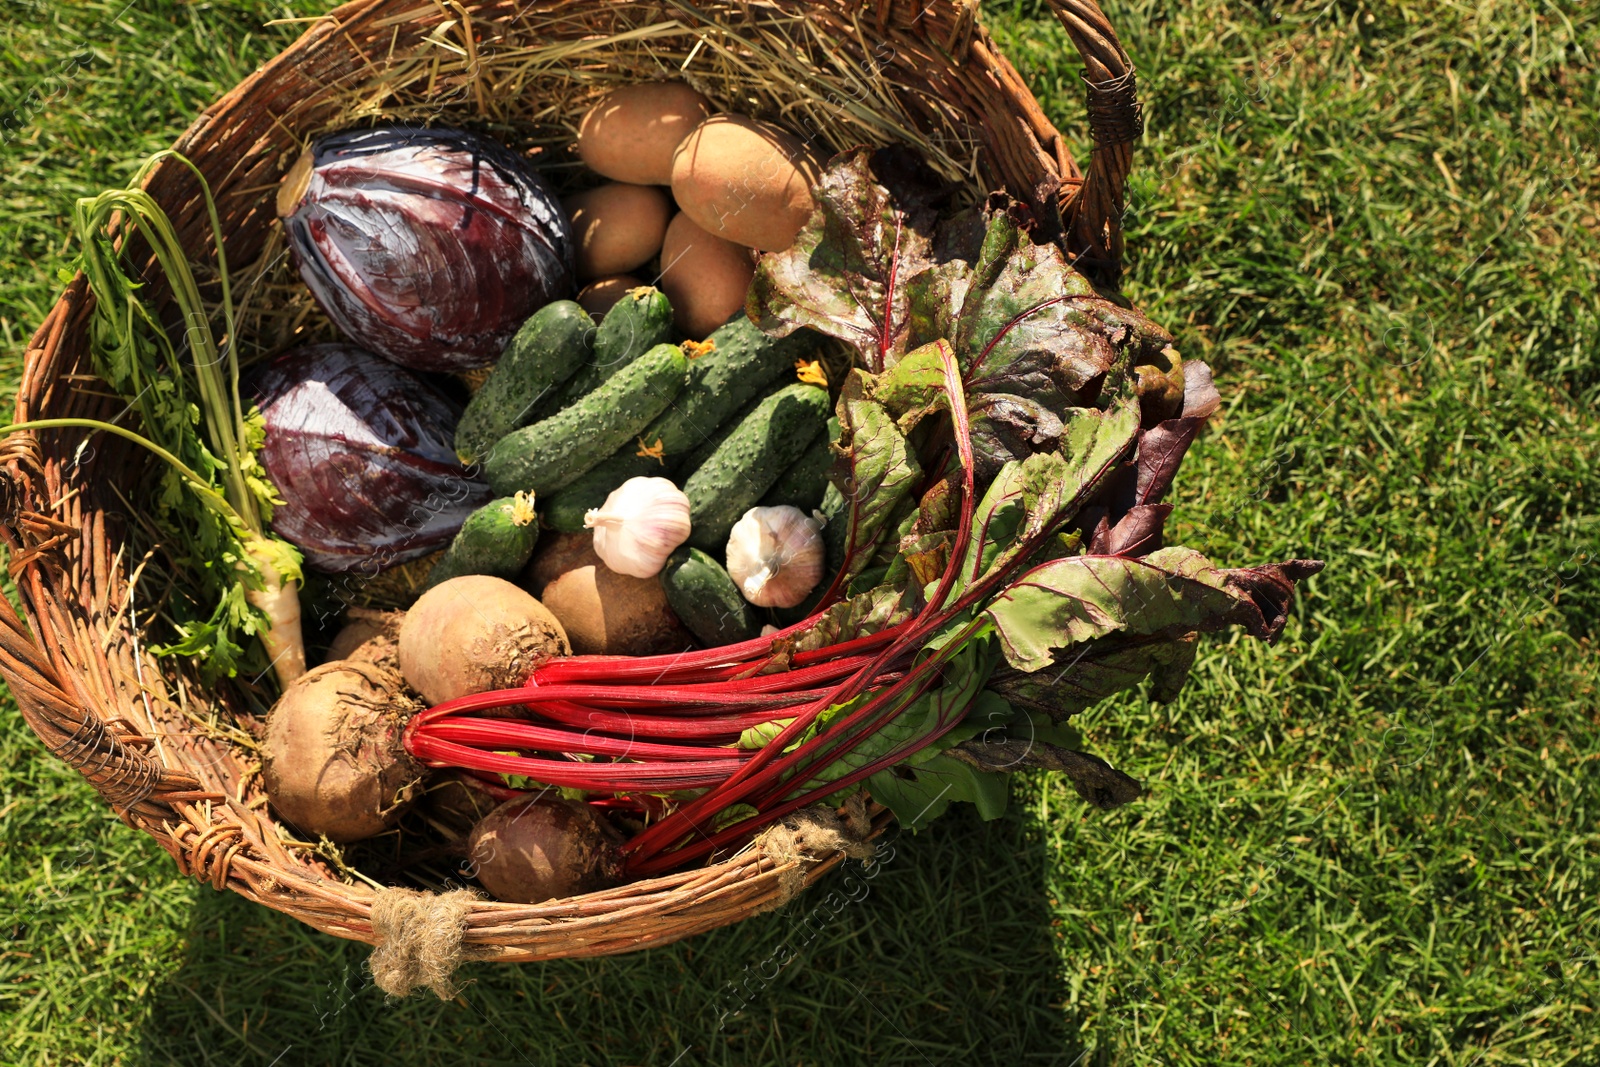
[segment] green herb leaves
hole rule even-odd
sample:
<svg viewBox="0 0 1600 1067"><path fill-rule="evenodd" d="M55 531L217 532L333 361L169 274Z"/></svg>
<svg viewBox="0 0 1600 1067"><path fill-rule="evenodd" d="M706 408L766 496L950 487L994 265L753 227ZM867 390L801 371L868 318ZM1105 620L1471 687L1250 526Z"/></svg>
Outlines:
<svg viewBox="0 0 1600 1067"><path fill-rule="evenodd" d="M249 648L246 637L271 631L271 620L256 601L257 594L300 577L300 556L293 546L270 537L264 528L277 497L256 456L265 432L259 413L240 405L233 308L219 222L210 192L197 168L176 153L161 153L146 163L128 186L78 201L73 218L82 246L79 262L95 298L89 345L97 371L139 416L141 435L103 426L133 439L166 459L154 517L197 594L195 603L175 597L172 608L179 640L156 651L196 657L206 678L236 674ZM221 344L215 336L184 248L163 209L140 185L151 169L169 155L188 168L197 178L215 237L223 323ZM185 329L181 345L174 345L122 262L121 241L134 225L159 262ZM272 657L283 680L304 669L297 618L274 638L291 644Z"/></svg>

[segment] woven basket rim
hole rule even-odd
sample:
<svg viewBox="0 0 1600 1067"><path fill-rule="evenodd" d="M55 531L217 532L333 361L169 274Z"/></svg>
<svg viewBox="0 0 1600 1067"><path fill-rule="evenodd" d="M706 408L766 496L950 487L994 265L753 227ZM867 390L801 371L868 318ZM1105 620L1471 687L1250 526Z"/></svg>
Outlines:
<svg viewBox="0 0 1600 1067"><path fill-rule="evenodd" d="M374 943L371 886L341 881L282 844L250 773L224 745L188 730L159 664L132 638L130 594L118 516L92 488L137 471L142 457L112 451L85 465L62 433L14 433L0 441L0 525L27 620L0 602L0 669L28 723L49 751L82 773L125 822L154 836L182 871L341 937ZM1084 62L1094 148L1082 173L1023 82L976 20L976 0L936 0L931 4L843 1L823 6L865 33L922 35L950 51L950 69L986 88L989 111L970 109L967 117L991 144L986 161L1017 197L1061 216L1061 243L1105 284L1115 284L1121 256L1120 215L1138 117L1131 64L1095 0L1050 0ZM516 961L619 953L670 942L734 922L784 901L797 864L809 886L845 857L838 851L779 861L758 845L715 863L594 893L530 906L483 900L471 904L462 938L472 958ZM241 190L269 190L293 157L294 132L251 112L298 85L311 92L320 71L387 33L388 48L405 47L404 35L446 11L397 0L353 0L311 24L296 41L204 111L174 145L201 166L221 203ZM117 409L112 399L87 397L73 387L87 369L86 328L92 301L81 273L69 283L29 343L16 404L16 421L50 416L66 406L77 415L104 417ZM193 181L176 164L158 166L145 186L174 218L184 248L200 246ZM480 1L455 8L487 27L504 11L606 9L606 3ZM247 243L271 225L270 212L247 210L230 221L229 242ZM866 838L882 835L891 818L879 809ZM742 8L794 9L793 0L765 0Z"/></svg>

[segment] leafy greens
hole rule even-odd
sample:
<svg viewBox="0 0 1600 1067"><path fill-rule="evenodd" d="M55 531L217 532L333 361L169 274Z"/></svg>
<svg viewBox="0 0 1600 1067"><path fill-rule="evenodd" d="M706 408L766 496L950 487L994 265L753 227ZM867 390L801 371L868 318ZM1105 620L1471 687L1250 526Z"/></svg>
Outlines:
<svg viewBox="0 0 1600 1067"><path fill-rule="evenodd" d="M778 797L840 796L860 782L907 827L918 828L955 800L971 801L987 819L1004 810L1004 769L1029 765L1065 770L1086 800L1109 807L1138 796L1138 784L1077 746L1057 723L1108 696L1148 681L1153 699L1174 698L1188 673L1198 633L1235 625L1269 642L1282 631L1295 582L1321 570L1321 562L1301 560L1238 570L1221 569L1193 549L1164 546L1165 496L1186 450L1221 402L1206 364L1181 359L1167 333L1076 272L1055 244L1033 244L1027 210L997 194L978 207L954 210L946 190L902 150L856 150L835 159L817 190L818 208L790 250L764 255L749 293L748 312L770 334L807 326L852 345L859 357L839 400L831 543L840 571L811 626L779 641L774 667L799 652L894 628L894 642L876 664L896 681L875 688L863 680L785 744L790 765Z"/></svg>

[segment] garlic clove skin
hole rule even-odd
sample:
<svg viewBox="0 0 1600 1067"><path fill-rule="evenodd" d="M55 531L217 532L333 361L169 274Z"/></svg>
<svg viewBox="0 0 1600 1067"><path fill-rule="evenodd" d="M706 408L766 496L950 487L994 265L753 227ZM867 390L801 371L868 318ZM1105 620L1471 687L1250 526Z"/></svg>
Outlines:
<svg viewBox="0 0 1600 1067"><path fill-rule="evenodd" d="M820 534L821 524L794 506L752 507L734 526L726 547L726 567L747 602L760 607L790 608L801 604L821 580L824 564L824 546Z"/></svg>
<svg viewBox="0 0 1600 1067"><path fill-rule="evenodd" d="M612 491L601 508L590 509L585 516L585 527L593 529L593 546L596 554L611 571L637 578L649 578L658 575L670 554L688 539L690 532L690 504L685 494L668 479L656 477L634 477Z"/></svg>

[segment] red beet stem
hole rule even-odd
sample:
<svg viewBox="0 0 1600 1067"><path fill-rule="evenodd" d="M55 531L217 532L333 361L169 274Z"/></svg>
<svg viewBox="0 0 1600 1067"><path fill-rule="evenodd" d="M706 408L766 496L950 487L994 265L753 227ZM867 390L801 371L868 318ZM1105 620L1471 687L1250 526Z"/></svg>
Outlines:
<svg viewBox="0 0 1600 1067"><path fill-rule="evenodd" d="M653 678L697 669L742 663L748 659L768 652L776 639L803 628L811 620L807 619L776 634L730 645L696 651L644 657L572 657L552 661L534 672L534 677L541 681L594 680Z"/></svg>
<svg viewBox="0 0 1600 1067"><path fill-rule="evenodd" d="M599 792L632 791L651 793L706 788L720 784L739 764L739 759L651 763L597 763L512 756L483 751L447 741L413 734L406 737L406 749L413 757L426 764L471 769L531 777L545 784Z"/></svg>
<svg viewBox="0 0 1600 1067"><path fill-rule="evenodd" d="M643 679L656 683L669 682L676 684L734 680L736 676L770 659L775 641L802 631L815 620L813 616L768 637L696 652L646 657L613 657L591 656L571 657L553 661L535 671L529 683L541 685L569 682L595 682L603 684ZM876 633L825 647L796 654L793 661L796 668L830 661L891 642L898 627L889 627Z"/></svg>
<svg viewBox="0 0 1600 1067"><path fill-rule="evenodd" d="M868 688L866 683L877 678L881 669L897 650L897 642L828 694L800 710L784 729L738 769L730 779L711 791L690 801L622 846L624 853L644 857L671 846L698 825L699 821L735 803L781 778L783 772L804 750L804 746L790 757L780 758L781 753L802 735L828 707L846 702ZM866 712L875 709L902 689L936 658L914 667L835 728L845 731Z"/></svg>
<svg viewBox="0 0 1600 1067"><path fill-rule="evenodd" d="M969 414L966 407L959 366L951 349L941 342L940 353L946 391L955 432L954 436L963 473L963 497L957 532L951 548L951 555L937 591L928 603L934 606L942 605L950 593L961 570L962 556L969 539L976 505L975 492L974 457L971 441Z"/></svg>
<svg viewBox="0 0 1600 1067"><path fill-rule="evenodd" d="M421 731L429 738L469 745L627 758L637 761L656 760L666 761L719 759L737 755L735 750L702 745L680 745L609 736L591 731L580 733L567 729L501 719L454 718L429 724Z"/></svg>
<svg viewBox="0 0 1600 1067"><path fill-rule="evenodd" d="M729 780L686 804L621 847L630 865L667 850L716 812L783 782L785 772L816 752L831 752L841 739L865 736L865 731L850 732L869 716L876 716L875 730L902 710L902 706L889 703L910 685L932 677L965 638L954 639L931 658L907 670L903 677L877 692L873 698L823 734L785 756L779 756L826 708L844 703L869 688L869 683L898 653L914 655L924 638L949 619L952 613L937 611L937 600L931 600L918 617L902 629L895 643L817 703L798 710L788 726L733 774ZM969 633L982 624L976 620L969 625Z"/></svg>
<svg viewBox="0 0 1600 1067"><path fill-rule="evenodd" d="M751 712L742 715L681 717L647 715L626 711L599 709L564 701L548 701L529 708L531 713L570 727L603 731L626 737L711 741L724 739L734 742L744 730L774 721L774 715L768 711Z"/></svg>
<svg viewBox="0 0 1600 1067"><path fill-rule="evenodd" d="M641 706L658 709L662 704L675 703L685 708L699 707L710 712L737 708L760 709L786 707L806 701L819 690L808 690L801 693L745 693L724 691L719 687L677 688L638 686L566 685L543 685L473 694L442 703L417 714L407 726L408 733L440 719L460 714L521 705L536 705L549 701L592 702L602 706Z"/></svg>
<svg viewBox="0 0 1600 1067"><path fill-rule="evenodd" d="M801 652L794 655L792 663L798 667L821 661L831 661L837 657L852 655L893 641L908 623L902 622L886 628L875 633L811 650Z"/></svg>
<svg viewBox="0 0 1600 1067"><path fill-rule="evenodd" d="M908 755L938 740L962 721L965 714L953 714L928 735L913 744L899 747L839 778L822 784L787 800L758 802L759 814L731 825L703 839L669 851L664 850L637 862L631 854L624 862L629 875L644 876L659 873L706 855L768 826L793 812L841 791L904 759ZM928 681L930 686L934 678L930 674Z"/></svg>

